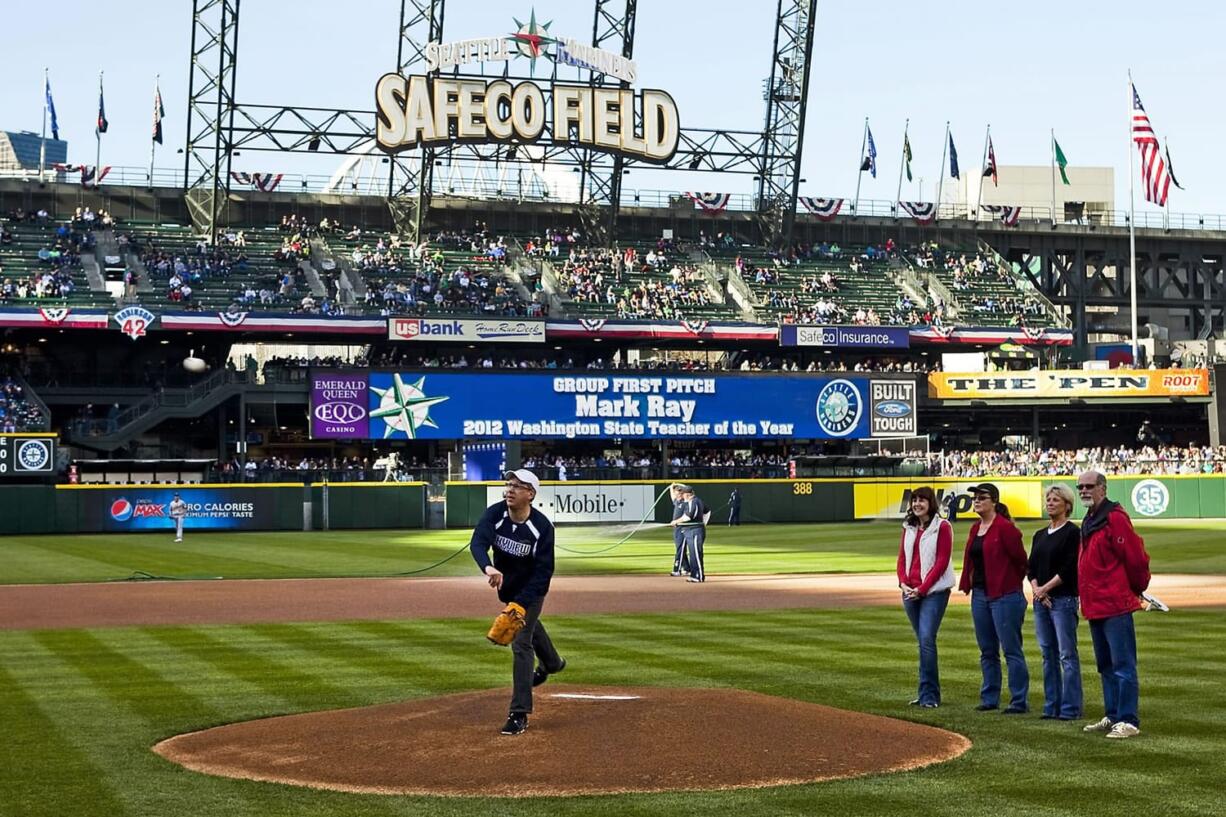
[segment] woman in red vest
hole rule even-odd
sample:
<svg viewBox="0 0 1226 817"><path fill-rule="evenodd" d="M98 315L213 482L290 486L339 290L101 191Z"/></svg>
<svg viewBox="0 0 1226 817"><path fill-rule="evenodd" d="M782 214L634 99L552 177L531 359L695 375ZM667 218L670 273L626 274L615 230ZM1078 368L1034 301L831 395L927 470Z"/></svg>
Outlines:
<svg viewBox="0 0 1226 817"><path fill-rule="evenodd" d="M972 487L973 501L972 509L979 518L969 531L959 588L964 593L971 593L972 619L979 649L982 677L980 711L997 710L1000 704L1001 680L1000 652L1004 652L1011 698L1003 714L1025 714L1028 710L1029 675L1022 649L1022 629L1027 603L1022 589L1028 566L1027 554L1022 543L1022 534L1012 522L1006 505L1000 502L999 488L989 482Z"/></svg>

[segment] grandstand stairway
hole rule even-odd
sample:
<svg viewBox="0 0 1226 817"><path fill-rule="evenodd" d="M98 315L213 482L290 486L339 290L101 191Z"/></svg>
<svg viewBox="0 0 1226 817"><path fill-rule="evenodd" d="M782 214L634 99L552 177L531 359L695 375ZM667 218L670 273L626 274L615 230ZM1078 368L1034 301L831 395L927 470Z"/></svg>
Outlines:
<svg viewBox="0 0 1226 817"><path fill-rule="evenodd" d="M163 389L120 411L115 429L99 435L81 434L71 427L65 428L67 441L75 446L101 452L112 452L130 442L138 435L153 428L163 421L174 418L193 418L201 416L227 400L246 390L259 387L247 382L245 373L220 369L189 387Z"/></svg>
<svg viewBox="0 0 1226 817"><path fill-rule="evenodd" d="M298 261L298 267L302 272L308 285L309 290L313 296L320 298L325 297L329 294L327 288L324 283L314 265L309 261L304 259Z"/></svg>

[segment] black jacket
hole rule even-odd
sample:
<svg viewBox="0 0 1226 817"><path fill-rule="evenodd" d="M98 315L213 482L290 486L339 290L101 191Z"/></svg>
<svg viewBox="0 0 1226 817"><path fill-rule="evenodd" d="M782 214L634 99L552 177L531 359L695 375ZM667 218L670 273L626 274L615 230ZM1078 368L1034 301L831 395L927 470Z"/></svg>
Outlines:
<svg viewBox="0 0 1226 817"><path fill-rule="evenodd" d="M488 508L475 528L470 543L470 552L482 572L491 564L489 553L493 549L493 566L503 573L503 582L498 594L501 601L518 603L526 608L544 598L548 591L554 570L555 533L553 524L537 508L532 508L528 519L521 523L516 523L511 519L505 502L501 501Z"/></svg>

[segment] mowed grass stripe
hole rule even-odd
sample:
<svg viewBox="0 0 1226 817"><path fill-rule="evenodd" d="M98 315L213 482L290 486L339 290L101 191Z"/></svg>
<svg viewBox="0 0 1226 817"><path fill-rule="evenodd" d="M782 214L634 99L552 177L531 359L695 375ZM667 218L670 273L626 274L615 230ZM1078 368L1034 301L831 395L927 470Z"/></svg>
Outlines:
<svg viewBox="0 0 1226 817"><path fill-rule="evenodd" d="M355 631L394 645L400 644L399 658L421 668L424 677L431 679L438 693L450 692L510 685L511 660L510 649L491 645L484 637L489 625L482 620L460 620L438 621L415 620L392 622L354 622L349 625Z"/></svg>
<svg viewBox="0 0 1226 817"><path fill-rule="evenodd" d="M315 674L236 645L241 643L240 633L227 631L224 635L216 635L202 629L168 628L147 631L156 639L170 647L187 653L211 665L217 671L255 685L267 694L276 696L288 702L291 711L308 711L318 709L361 705L361 700L346 690Z"/></svg>
<svg viewBox="0 0 1226 817"><path fill-rule="evenodd" d="M168 628L143 628L139 629L106 629L94 631L94 635L110 648L122 650L134 659L156 667L161 676L197 699L210 709L223 713L228 722L255 718L272 711L283 712L293 709L291 702L251 681L218 671L216 666L189 652L172 645L173 635L163 638L155 637L154 632L161 633ZM184 731L206 728L212 723L205 721L198 723L184 723ZM214 630L224 639L224 630Z"/></svg>
<svg viewBox="0 0 1226 817"><path fill-rule="evenodd" d="M112 810L103 811L99 805L87 800L79 801L68 813L139 815L169 813L182 801L160 786L133 786L131 781L155 779L169 769L168 765L148 749L155 740L150 724L113 700L105 690L88 677L79 673L65 656L75 652L88 652L88 641L75 641L78 632L66 631L55 649L48 648L32 634L24 634L28 641L28 652L21 665L10 670L15 678L29 689L45 676L55 677L57 684L36 697L43 712L60 733L79 746L94 769L95 782L90 786L103 786L111 792Z"/></svg>
<svg viewBox="0 0 1226 817"><path fill-rule="evenodd" d="M488 656L488 652L475 645L465 650L465 655L446 664L446 668L441 670L436 651L426 646L429 655L423 655L421 649L409 651L390 644L383 650L358 644L339 633L330 633L315 625L251 625L243 628L242 642L245 648L252 648L279 661L299 666L309 666L335 684L341 684L356 694L365 693L371 702L391 695L398 699L439 693L440 688L464 689L479 686L478 679L492 668L475 659L483 653ZM439 674L452 683L439 687Z"/></svg>
<svg viewBox="0 0 1226 817"><path fill-rule="evenodd" d="M76 723L63 723L44 712L48 675L21 683L0 663L0 704L3 708L4 738L0 742L0 768L6 770L0 776L0 813L33 817L63 817L69 803L92 804L100 813L119 815L127 813L124 805L103 779L108 763L95 764L81 747ZM11 642L3 652L11 655Z"/></svg>

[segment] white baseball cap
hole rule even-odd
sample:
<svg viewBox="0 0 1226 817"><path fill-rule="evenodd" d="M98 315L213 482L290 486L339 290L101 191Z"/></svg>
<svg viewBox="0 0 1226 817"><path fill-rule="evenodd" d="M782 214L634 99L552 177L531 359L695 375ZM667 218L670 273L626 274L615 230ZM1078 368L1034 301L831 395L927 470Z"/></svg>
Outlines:
<svg viewBox="0 0 1226 817"><path fill-rule="evenodd" d="M509 471L504 474L504 479L515 479L532 487L534 493L539 493L540 487L540 480L534 473L526 469L517 469L519 470Z"/></svg>

